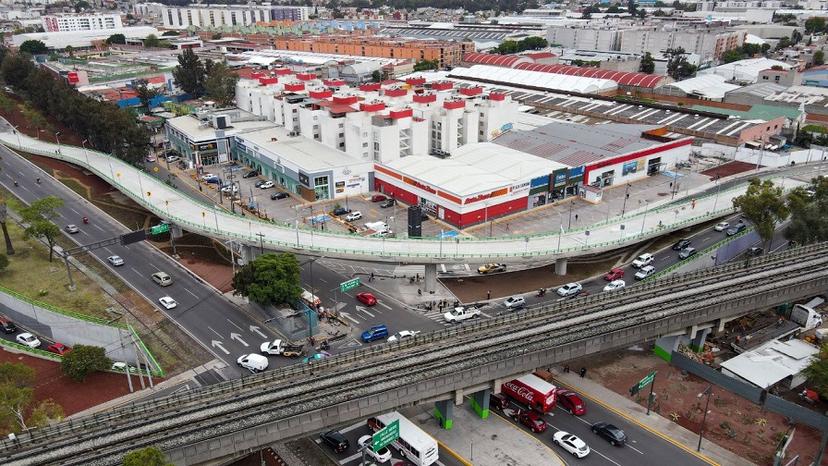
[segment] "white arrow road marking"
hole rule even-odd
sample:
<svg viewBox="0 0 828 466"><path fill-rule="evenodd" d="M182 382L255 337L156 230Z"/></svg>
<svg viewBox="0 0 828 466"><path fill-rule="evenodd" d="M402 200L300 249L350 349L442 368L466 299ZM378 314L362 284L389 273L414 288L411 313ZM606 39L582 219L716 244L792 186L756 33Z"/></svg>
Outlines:
<svg viewBox="0 0 828 466"><path fill-rule="evenodd" d="M246 347L250 346L242 339L241 340L241 335L237 333L232 333L230 334L231 340L236 340L240 343Z"/></svg>
<svg viewBox="0 0 828 466"><path fill-rule="evenodd" d="M357 306L356 307L357 310L366 314L372 317L374 317L376 316L363 307Z"/></svg>
<svg viewBox="0 0 828 466"><path fill-rule="evenodd" d="M350 314L346 312L341 311L339 312L341 316L351 321L356 324L359 324L360 322L353 318L352 318Z"/></svg>
<svg viewBox="0 0 828 466"><path fill-rule="evenodd" d="M219 349L227 355L231 353L223 347L222 342L216 340L212 340L211 344L214 348L218 348Z"/></svg>
<svg viewBox="0 0 828 466"><path fill-rule="evenodd" d="M257 334L258 335L263 338L267 339L268 337L260 331L260 327L250 325L249 328L250 331Z"/></svg>

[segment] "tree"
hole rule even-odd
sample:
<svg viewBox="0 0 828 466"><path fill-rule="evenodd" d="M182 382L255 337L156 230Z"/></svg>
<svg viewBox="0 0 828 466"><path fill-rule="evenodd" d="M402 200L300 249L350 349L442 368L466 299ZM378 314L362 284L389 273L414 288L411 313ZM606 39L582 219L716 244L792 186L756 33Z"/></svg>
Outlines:
<svg viewBox="0 0 828 466"><path fill-rule="evenodd" d="M15 251L9 234L6 222L8 215L8 208L5 199L0 199L0 228L2 231L4 238L5 245L6 251L6 256L14 255Z"/></svg>
<svg viewBox="0 0 828 466"><path fill-rule="evenodd" d="M616 14L621 12L621 8L616 4L614 4L607 8L605 12L609 14Z"/></svg>
<svg viewBox="0 0 828 466"><path fill-rule="evenodd" d="M744 55L740 49L732 49L725 52L722 56L722 61L725 63L731 63L743 59Z"/></svg>
<svg viewBox="0 0 828 466"><path fill-rule="evenodd" d="M212 38L212 40L217 40L222 39L222 33L220 32L216 32L211 36Z"/></svg>
<svg viewBox="0 0 828 466"><path fill-rule="evenodd" d="M67 45L64 50L64 54L65 52L69 57L73 57L74 55L74 49L71 45Z"/></svg>
<svg viewBox="0 0 828 466"><path fill-rule="evenodd" d="M788 197L787 204L791 214L791 222L785 232L786 238L798 244L805 244L828 240L828 217L824 214L828 208L828 178L824 177L812 179L813 195L809 194L801 187L792 191Z"/></svg>
<svg viewBox="0 0 828 466"><path fill-rule="evenodd" d="M382 81L382 73L378 70L374 70L372 73L372 81L377 83Z"/></svg>
<svg viewBox="0 0 828 466"><path fill-rule="evenodd" d="M797 44L801 41L803 37L801 33L798 29L797 31L796 29L792 32L791 37L791 41L793 44Z"/></svg>
<svg viewBox="0 0 828 466"><path fill-rule="evenodd" d="M292 254L287 253L277 254L269 253L260 256L240 269L233 277L233 285L235 289L235 293L244 296L261 305L272 305L286 303L292 303L298 299L302 291L300 284L300 268L296 257Z"/></svg>
<svg viewBox="0 0 828 466"><path fill-rule="evenodd" d="M772 240L777 224L787 218L789 214L789 209L785 201L782 188L777 186L770 180L762 181L754 177L750 182L746 193L733 199L733 205L741 210L743 215L753 223L759 236L768 243ZM770 250L769 246L765 249Z"/></svg>
<svg viewBox="0 0 828 466"><path fill-rule="evenodd" d="M36 376L33 369L21 363L1 363L0 368L0 432L5 434L13 432L17 433L31 427L42 427L52 422L63 418L63 409L50 399L39 402L35 402L33 387L36 381Z"/></svg>
<svg viewBox="0 0 828 466"><path fill-rule="evenodd" d="M821 397L828 398L828 344L823 344L820 349L819 357L811 362L811 364L803 372Z"/></svg>
<svg viewBox="0 0 828 466"><path fill-rule="evenodd" d="M84 345L77 345L67 354L63 358L61 364L63 373L75 381L83 381L90 373L107 370L112 366L112 360L106 356L104 348L100 347Z"/></svg>
<svg viewBox="0 0 828 466"><path fill-rule="evenodd" d="M414 71L419 71L434 70L439 69L439 61L435 59L433 60L421 60L415 63L414 67Z"/></svg>
<svg viewBox="0 0 828 466"><path fill-rule="evenodd" d="M19 48L20 52L27 53L31 55L40 55L48 53L48 49L44 42L37 40L26 40L21 44Z"/></svg>
<svg viewBox="0 0 828 466"><path fill-rule="evenodd" d="M627 9L629 14L634 17L637 14L635 0L628 0L627 5Z"/></svg>
<svg viewBox="0 0 828 466"><path fill-rule="evenodd" d="M123 466L172 466L162 451L155 447L146 447L139 450L132 451L126 454L123 459Z"/></svg>
<svg viewBox="0 0 828 466"><path fill-rule="evenodd" d="M652 74L655 69L655 63L653 58L650 52L645 52L644 56L643 56L640 64L639 71L643 73Z"/></svg>
<svg viewBox="0 0 828 466"><path fill-rule="evenodd" d="M150 101L155 97L160 94L158 90L148 87L147 84L148 84L146 80L137 80L135 83L135 89L141 102L142 106L146 107L149 111L150 105Z"/></svg>
<svg viewBox="0 0 828 466"><path fill-rule="evenodd" d="M777 43L775 50L781 50L791 46L792 45L791 40L790 38L786 37L782 37Z"/></svg>
<svg viewBox="0 0 828 466"><path fill-rule="evenodd" d="M824 53L822 50L818 50L814 53L812 62L814 66L819 66L824 64Z"/></svg>
<svg viewBox="0 0 828 466"><path fill-rule="evenodd" d="M825 18L815 16L810 18L805 21L805 31L810 34L819 33L825 30L826 23Z"/></svg>
<svg viewBox="0 0 828 466"><path fill-rule="evenodd" d="M220 106L228 106L232 104L234 99L236 82L238 81L238 76L234 73L223 63L215 63L210 67L210 71L205 80L204 86L207 95Z"/></svg>
<svg viewBox="0 0 828 466"><path fill-rule="evenodd" d="M155 34L150 34L144 39L143 44L145 48L161 48L166 46L166 43L158 38Z"/></svg>
<svg viewBox="0 0 828 466"><path fill-rule="evenodd" d="M202 96L204 92L204 84L205 72L203 64L195 53L190 49L186 49L178 57L179 66L178 64L173 71L173 75L176 85L180 87L183 91L191 95L195 98Z"/></svg>
<svg viewBox="0 0 828 466"><path fill-rule="evenodd" d="M56 238L60 235L60 228L52 222L58 216L57 209L63 206L63 200L54 196L49 196L33 201L30 205L21 209L20 213L24 222L28 224L24 231L24 235L27 239L34 237L43 237L47 242L50 250L49 259L51 263L53 256L53 252Z"/></svg>
<svg viewBox="0 0 828 466"><path fill-rule="evenodd" d="M664 54L668 57L667 70L667 74L676 80L679 81L692 76L696 70L696 66L689 63L685 55L685 50L680 47L675 49L667 49Z"/></svg>
<svg viewBox="0 0 828 466"><path fill-rule="evenodd" d="M124 35L125 34L113 34L108 37L105 42L109 45L116 44L124 44L126 43L126 39Z"/></svg>

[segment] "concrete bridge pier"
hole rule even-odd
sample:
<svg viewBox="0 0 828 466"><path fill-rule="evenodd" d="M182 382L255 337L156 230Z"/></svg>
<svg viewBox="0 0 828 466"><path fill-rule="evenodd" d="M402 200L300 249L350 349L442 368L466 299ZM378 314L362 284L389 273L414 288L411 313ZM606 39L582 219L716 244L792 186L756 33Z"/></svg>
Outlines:
<svg viewBox="0 0 828 466"><path fill-rule="evenodd" d="M428 293L432 293L436 291L437 273L437 264L425 264L424 291Z"/></svg>
<svg viewBox="0 0 828 466"><path fill-rule="evenodd" d="M254 260L256 256L255 253L255 249L251 246L242 244L241 247L241 252L240 256L244 263L247 264Z"/></svg>
<svg viewBox="0 0 828 466"><path fill-rule="evenodd" d="M434 415L443 429L450 430L453 425L453 418L454 400L443 400L435 402L435 406Z"/></svg>
<svg viewBox="0 0 828 466"><path fill-rule="evenodd" d="M706 337L712 333L712 328L704 328L698 330L693 338L689 344L689 346L692 350L696 352L700 352L704 348L704 344L706 340Z"/></svg>
<svg viewBox="0 0 828 466"><path fill-rule="evenodd" d="M566 275L567 271L567 259L563 258L558 258L555 262L555 274L558 275Z"/></svg>
<svg viewBox="0 0 828 466"><path fill-rule="evenodd" d="M491 391L489 388L473 393L470 399L472 407L476 413L480 416L481 419L487 419L490 413L490 403Z"/></svg>

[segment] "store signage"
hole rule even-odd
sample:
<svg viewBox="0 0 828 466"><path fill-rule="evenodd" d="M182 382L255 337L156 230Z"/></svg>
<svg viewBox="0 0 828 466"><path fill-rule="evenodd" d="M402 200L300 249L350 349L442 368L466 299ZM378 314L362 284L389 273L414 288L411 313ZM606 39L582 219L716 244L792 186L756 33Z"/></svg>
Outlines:
<svg viewBox="0 0 828 466"><path fill-rule="evenodd" d="M631 161L623 164L622 169L622 175L625 176L631 173L635 173L637 170L638 166L638 162L636 161Z"/></svg>
<svg viewBox="0 0 828 466"><path fill-rule="evenodd" d="M414 186L425 191L433 194L437 194L437 191L433 188L429 186L412 179L408 177L403 177L403 179L406 183Z"/></svg>
<svg viewBox="0 0 828 466"><path fill-rule="evenodd" d="M301 184L307 187L310 187L310 181L308 175L304 174L300 172L298 175L300 184Z"/></svg>
<svg viewBox="0 0 828 466"><path fill-rule="evenodd" d="M528 191L530 186L530 182L527 182L515 185L514 185L510 187L510 192L513 194L522 193L520 192Z"/></svg>
<svg viewBox="0 0 828 466"><path fill-rule="evenodd" d="M554 179L553 186L556 187L561 187L567 184L567 169L560 169L553 172L553 181Z"/></svg>
<svg viewBox="0 0 828 466"><path fill-rule="evenodd" d="M199 144L198 143L197 148L198 151L202 151L215 150L217 146L215 142L211 143Z"/></svg>
<svg viewBox="0 0 828 466"><path fill-rule="evenodd" d="M547 185L549 182L549 177L547 176L542 176L531 180L531 187L534 188L541 186Z"/></svg>

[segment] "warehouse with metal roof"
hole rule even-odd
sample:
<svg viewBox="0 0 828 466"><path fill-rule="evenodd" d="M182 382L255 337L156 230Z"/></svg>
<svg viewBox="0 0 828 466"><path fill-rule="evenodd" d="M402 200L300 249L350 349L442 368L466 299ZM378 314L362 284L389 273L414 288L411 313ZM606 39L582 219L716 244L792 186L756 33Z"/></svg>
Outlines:
<svg viewBox="0 0 828 466"><path fill-rule="evenodd" d="M452 70L449 76L454 78L534 88L553 91L574 92L585 94L606 94L614 92L617 88L617 84L612 80L540 72L483 65L475 65L469 68L456 68Z"/></svg>

